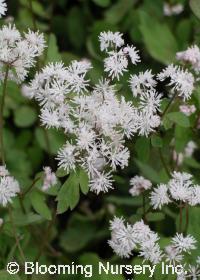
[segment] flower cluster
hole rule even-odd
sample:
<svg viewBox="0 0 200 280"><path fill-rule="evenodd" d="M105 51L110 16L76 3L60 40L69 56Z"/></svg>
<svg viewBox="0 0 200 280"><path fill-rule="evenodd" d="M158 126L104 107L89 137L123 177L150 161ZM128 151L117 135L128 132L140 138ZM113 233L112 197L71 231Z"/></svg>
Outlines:
<svg viewBox="0 0 200 280"><path fill-rule="evenodd" d="M14 198L20 191L19 183L11 176L5 166L0 166L0 205L4 206L4 208L7 204L12 202L12 198Z"/></svg>
<svg viewBox="0 0 200 280"><path fill-rule="evenodd" d="M133 177L130 181L130 185L132 186L130 190L129 189L129 193L133 196L137 196L141 194L143 192L147 190L151 189L152 185L152 183L148 180L141 176L137 176Z"/></svg>
<svg viewBox="0 0 200 280"><path fill-rule="evenodd" d="M159 239L158 234L152 231L149 226L144 223L143 220L139 221L132 225L128 223L125 223L125 219L116 217L110 222L111 238L108 242L110 246L116 254L122 258L129 258L133 255L133 251L137 252L137 254L139 250L139 257L143 258L146 262L150 263L155 264L161 263L162 261L174 266L181 264L184 269L187 267L187 278L194 276L200 276L200 270L199 259L198 257L195 266L190 265L186 266L187 258L191 251L197 249L196 245L197 241L193 236L189 235L183 236L185 235L177 233L171 240L170 244L161 249L158 243L160 238ZM184 277L179 279L185 279ZM196 277L191 279L197 279Z"/></svg>
<svg viewBox="0 0 200 280"><path fill-rule="evenodd" d="M142 220L138 222L133 225L128 224L128 222L126 226L124 219L115 217L113 221L111 221L111 227L110 225L111 233L111 240L109 240L109 244L116 254L122 257L128 258L132 255L132 251L136 249L140 251L139 255L145 259L146 261L150 261L151 263L155 264L159 263L162 258L162 254L158 242L159 238L157 234L152 231L147 224L146 226Z"/></svg>
<svg viewBox="0 0 200 280"><path fill-rule="evenodd" d="M118 32L112 33L114 32L108 31L110 32L101 32L99 37L101 50L106 52L109 56L104 59L104 64L105 72L108 72L108 74L112 79L116 78L119 80L120 76L124 74L123 73L127 71L128 63L128 58L130 59L132 64L135 65L139 62L140 62L140 57L138 53L138 52L134 46L124 46L124 39L123 41L122 36L123 35Z"/></svg>
<svg viewBox="0 0 200 280"><path fill-rule="evenodd" d="M184 99L182 100L188 100L191 96L194 89L194 85L195 79L192 73L191 73L186 69L184 70L180 67L176 65L172 65L167 66L162 72L157 75L158 80L163 81L166 79L170 79L169 87L170 85L172 88L172 92L175 93L177 92L180 97Z"/></svg>
<svg viewBox="0 0 200 280"><path fill-rule="evenodd" d="M150 197L151 203L154 209L160 209L165 205L172 202L179 202L183 204L188 204L192 206L194 206L200 204L200 186L198 185L194 185L192 179L192 175L187 173L173 172L171 181L170 179L168 183L169 184L162 184L153 190Z"/></svg>
<svg viewBox="0 0 200 280"><path fill-rule="evenodd" d="M179 51L176 55L177 60L187 63L190 63L194 70L198 73L200 72L200 50L198 46L196 45L189 47L187 50L180 52Z"/></svg>
<svg viewBox="0 0 200 280"><path fill-rule="evenodd" d="M49 64L39 73L37 73L34 79L30 84L24 88L25 95L36 99L39 103L41 107L41 113L40 117L42 124L48 128L62 129L68 136L66 144L59 151L57 157L60 167L68 171L75 170L80 167L87 171L90 181L90 189L96 193L105 192L112 188L112 176L111 172L117 169L117 167L123 168L128 165L129 151L125 146L125 138L130 138L136 133L147 136L151 132L160 125L160 118L158 114L160 109L161 95L157 93L153 87L150 87L139 96L138 105L134 106L131 101L126 101L123 96L118 96L116 88L107 78L101 78L96 85L90 85L87 74L92 67L91 63L85 59L81 61L72 61L68 68L61 63ZM123 44L122 34L109 32L107 33L101 33L100 38L102 51L114 46L117 48ZM140 84L143 89L147 85L146 78ZM129 47L126 46L126 55ZM131 57L133 60L133 52Z"/></svg>
<svg viewBox="0 0 200 280"><path fill-rule="evenodd" d="M19 83L23 81L26 77L30 68L35 65L37 57L41 55L45 47L45 43L43 35L38 32L33 32L30 30L22 35L16 28L15 25L8 24L10 25L4 25L0 30L0 68L1 72L0 76L0 80L3 80L7 71L8 71L8 77L9 79Z"/></svg>

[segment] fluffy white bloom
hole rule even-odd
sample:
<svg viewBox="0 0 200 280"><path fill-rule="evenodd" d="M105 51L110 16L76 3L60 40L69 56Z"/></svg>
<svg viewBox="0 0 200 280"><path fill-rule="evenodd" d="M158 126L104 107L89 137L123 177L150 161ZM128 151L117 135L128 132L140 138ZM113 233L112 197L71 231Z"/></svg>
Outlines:
<svg viewBox="0 0 200 280"><path fill-rule="evenodd" d="M109 190L113 188L112 185L113 180L112 179L112 175L111 175L108 173L100 173L98 172L92 179L90 182L89 186L91 191L95 192L97 194L101 193L99 192L104 192L104 193L109 191Z"/></svg>
<svg viewBox="0 0 200 280"><path fill-rule="evenodd" d="M150 230L149 226L145 225L143 221L138 222L133 225L128 224L126 225L123 219L120 219L115 217L113 221L111 221L111 239L109 242L109 244L116 254L121 257L125 257L127 258L131 256L134 249L139 249L139 255L143 257L147 261L149 261L154 264L159 263L162 258L162 253L159 246L157 242L159 239L157 235Z"/></svg>
<svg viewBox="0 0 200 280"><path fill-rule="evenodd" d="M128 165L130 154L129 150L125 145L125 139L137 134L148 136L154 129L160 125L160 118L158 115L160 108L160 101L161 95L156 92L153 88L149 88L143 95L139 101L138 105L134 106L132 101L126 101L124 96L117 94L117 88L107 79L100 79L96 85L90 85L86 75L92 66L90 62L85 59L81 61L72 61L68 67L65 67L63 63L51 63L44 67L41 72L37 73L29 86L24 89L25 95L38 101L41 107L40 119L43 126L47 128L55 128L64 131L71 142L67 142L66 145L59 150L57 158L59 162L58 166L69 171L74 170L79 167L83 168L87 172L90 182L90 189L98 194L101 191L105 192L112 188L112 181L111 172L119 168L123 168ZM135 63L139 61L138 51L132 46L122 47L121 35L112 33L104 33L100 36L103 50L109 49L108 56L105 60L105 72L109 72L109 76L115 77L119 79L120 75L127 71L128 59ZM36 41L31 33L29 41ZM15 33L16 37L21 34Z"/></svg>
<svg viewBox="0 0 200 280"><path fill-rule="evenodd" d="M78 151L76 150L76 146L73 145L68 142L64 145L64 147L60 149L57 156L57 160L59 160L59 164L58 162L59 167L64 169L68 171L69 172L71 170L75 170L76 166L76 161L77 161L76 157L78 156Z"/></svg>
<svg viewBox="0 0 200 280"><path fill-rule="evenodd" d="M4 25L0 30L0 68L2 68L6 65L9 66L9 79L20 83L25 79L28 74L29 69L36 64L36 58L41 55L45 47L44 36L38 32L33 32L29 30L28 33L20 34L14 25L8 24L10 25ZM0 77L1 81L4 77L3 70Z"/></svg>
<svg viewBox="0 0 200 280"><path fill-rule="evenodd" d="M161 209L163 205L170 203L170 199L168 193L168 189L166 185L164 184L160 184L151 194L150 198L151 200L151 205L152 205L154 209Z"/></svg>
<svg viewBox="0 0 200 280"><path fill-rule="evenodd" d="M124 45L124 41L122 37L124 35L118 32L113 32L109 31L107 32L101 32L99 36L100 45L101 51L108 50L108 48L118 48Z"/></svg>
<svg viewBox="0 0 200 280"><path fill-rule="evenodd" d="M129 189L129 193L133 196L136 196L140 195L143 191L148 190L152 187L152 183L148 180L141 176L137 176L133 177L130 181L130 185L132 186L130 190Z"/></svg>
<svg viewBox="0 0 200 280"><path fill-rule="evenodd" d="M191 200L192 192L192 175L191 175L187 173L174 172L172 175L172 179L170 180L168 184L170 193L173 199L176 200L185 202L189 202L190 198Z"/></svg>
<svg viewBox="0 0 200 280"><path fill-rule="evenodd" d="M119 50L121 51L112 51L108 52L109 56L108 57L104 59L104 67L106 73L107 71L109 75L112 79L117 78L119 81L119 77L124 74L122 73L127 71L128 64L128 60L126 56L124 54L123 50Z"/></svg>
<svg viewBox="0 0 200 280"><path fill-rule="evenodd" d="M131 75L129 80L131 89L134 97L138 96L138 94L142 94L146 89L152 89L156 86L157 82L154 79L154 75L153 75L151 70L146 70L145 72L141 72L137 75Z"/></svg>
<svg viewBox="0 0 200 280"><path fill-rule="evenodd" d="M175 266L177 263L181 263L182 259L183 261L183 256L177 248L176 248L172 245L167 245L169 246L165 247L165 255L166 261Z"/></svg>
<svg viewBox="0 0 200 280"><path fill-rule="evenodd" d="M0 18L5 15L5 14L7 10L7 5L5 0L0 0Z"/></svg>
<svg viewBox="0 0 200 280"><path fill-rule="evenodd" d="M52 172L51 168L47 166L48 167L44 167L44 180L42 188L43 191L45 191L52 187L52 186L56 185L57 181L57 180L56 176L54 172Z"/></svg>
<svg viewBox="0 0 200 280"><path fill-rule="evenodd" d="M158 79L162 81L168 78L170 78L170 81L169 86L172 86L172 90L175 91L177 91L179 96L186 100L190 98L192 93L194 89L194 76L188 70L184 70L179 67L180 66L175 66L171 64L172 65L167 66L162 72L157 75Z"/></svg>
<svg viewBox="0 0 200 280"><path fill-rule="evenodd" d="M137 48L133 46L126 46L123 50L124 54L129 56L133 65L135 65L140 62L141 62L139 54L138 55L139 51L135 49Z"/></svg>
<svg viewBox="0 0 200 280"><path fill-rule="evenodd" d="M14 198L20 191L19 185L17 181L11 176L9 175L4 176L0 177L0 205L1 205L5 207L7 204L12 202L12 198Z"/></svg>
<svg viewBox="0 0 200 280"><path fill-rule="evenodd" d="M187 116L189 116L196 112L196 107L193 105L181 105L179 108L181 112L185 114Z"/></svg>
<svg viewBox="0 0 200 280"><path fill-rule="evenodd" d="M164 2L163 11L165 16L168 16L177 15L183 12L184 8L185 7L181 4L180 3L175 5L172 5L166 2Z"/></svg>
<svg viewBox="0 0 200 280"><path fill-rule="evenodd" d="M179 234L177 233L175 237L172 239L172 243L175 249L177 249L180 253L183 252L190 253L192 249L193 250L197 248L196 247L195 245L197 242L193 236L189 235L188 234L185 238L183 235L184 234Z"/></svg>
<svg viewBox="0 0 200 280"><path fill-rule="evenodd" d="M178 52L176 55L177 60L184 61L182 62L190 63L195 71L198 72L200 71L200 50L198 46L197 45L193 45L186 50L181 52Z"/></svg>
<svg viewBox="0 0 200 280"><path fill-rule="evenodd" d="M139 256L143 257L145 260L146 261L150 262L155 265L156 264L157 264L162 261L162 256L163 256L159 246L155 241L150 239L150 240L147 241L142 243L141 246L141 250L139 254Z"/></svg>

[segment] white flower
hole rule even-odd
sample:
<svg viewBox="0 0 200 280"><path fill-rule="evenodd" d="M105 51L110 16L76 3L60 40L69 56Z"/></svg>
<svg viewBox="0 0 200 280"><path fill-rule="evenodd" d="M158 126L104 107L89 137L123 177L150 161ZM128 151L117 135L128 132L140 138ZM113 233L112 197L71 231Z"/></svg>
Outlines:
<svg viewBox="0 0 200 280"><path fill-rule="evenodd" d="M109 75L112 79L117 78L119 81L119 77L124 74L122 73L127 71L128 64L128 60L124 54L123 50L119 50L121 51L112 51L108 52L109 56L108 57L104 59L104 64L105 72L108 72Z"/></svg>
<svg viewBox="0 0 200 280"><path fill-rule="evenodd" d="M78 156L78 151L76 150L76 146L73 145L68 142L59 150L57 157L58 162L59 161L58 165L59 167L64 169L68 171L69 172L71 170L75 170L76 166L76 161L77 161L76 157Z"/></svg>
<svg viewBox="0 0 200 280"><path fill-rule="evenodd" d="M175 237L172 239L172 243L175 249L177 249L180 253L183 252L190 253L190 251L196 249L196 247L195 245L197 242L194 237L190 236L192 235L187 235L185 238L182 233L180 234L177 233Z"/></svg>
<svg viewBox="0 0 200 280"><path fill-rule="evenodd" d="M127 46L124 48L123 49L124 54L129 56L131 60L132 64L136 65L137 63L141 62L140 57L138 53L140 51L136 50L137 49L133 46Z"/></svg>
<svg viewBox="0 0 200 280"><path fill-rule="evenodd" d="M193 154L195 150L196 148L197 150L197 146L195 142L194 141L190 141L186 144L188 145L186 146L184 151L185 153L186 158L187 157L191 157Z"/></svg>
<svg viewBox="0 0 200 280"><path fill-rule="evenodd" d="M5 14L7 10L7 5L5 1L6 0L0 0L0 18L5 15Z"/></svg>
<svg viewBox="0 0 200 280"><path fill-rule="evenodd" d="M152 90L148 90L142 93L140 97L140 107L138 107L144 111L147 115L151 115L157 112L158 111L160 111L160 108L162 95L157 93L155 89L150 89Z"/></svg>
<svg viewBox="0 0 200 280"><path fill-rule="evenodd" d="M168 16L177 15L183 12L184 8L185 7L181 4L180 3L175 5L172 5L166 2L164 2L163 11L165 16Z"/></svg>
<svg viewBox="0 0 200 280"><path fill-rule="evenodd" d="M47 166L48 167L44 167L44 180L42 188L43 191L45 191L52 187L52 186L56 185L57 181L57 180L56 176L54 172L52 172L51 168Z"/></svg>
<svg viewBox="0 0 200 280"><path fill-rule="evenodd" d="M157 115L150 115L145 112L141 111L143 112L140 112L138 118L139 116L138 123L138 127L139 135L146 136L146 137L152 132L160 125L161 121L160 117Z"/></svg>
<svg viewBox="0 0 200 280"><path fill-rule="evenodd" d="M116 254L120 256L121 257L129 258L132 254L132 251L135 247L136 249L136 243L134 239L133 227L130 225L129 224L125 225L124 220L115 217L113 221L110 222L111 226L110 228L112 232L111 233L111 240L109 240L109 244Z"/></svg>
<svg viewBox="0 0 200 280"><path fill-rule="evenodd" d="M113 32L109 31L107 32L101 32L99 36L100 45L101 51L108 50L108 48L118 48L124 45L124 40L122 38L123 34L122 34L118 32Z"/></svg>
<svg viewBox="0 0 200 280"><path fill-rule="evenodd" d="M141 250L139 254L139 256L143 257L145 260L146 261L150 262L155 265L156 264L160 263L162 259L162 255L163 256L159 246L155 241L150 239L150 240L147 241L142 243L141 246Z"/></svg>
<svg viewBox="0 0 200 280"><path fill-rule="evenodd" d="M107 192L111 189L113 189L112 182L113 182L112 177L113 176L109 174L111 173L101 173L97 172L95 176L91 179L89 184L90 188L90 190L98 194L101 192Z"/></svg>
<svg viewBox="0 0 200 280"><path fill-rule="evenodd" d="M151 71L152 70L148 70L144 72L141 72L137 75L131 75L129 80L131 89L134 97L138 96L138 94L142 94L146 89L152 89L156 86L157 82L154 80L154 76Z"/></svg>
<svg viewBox="0 0 200 280"><path fill-rule="evenodd" d="M181 105L179 108L181 112L185 114L187 116L189 116L193 114L194 112L195 114L196 108L194 105Z"/></svg>
<svg viewBox="0 0 200 280"><path fill-rule="evenodd" d="M191 179L192 177L193 176L187 173L174 172L172 175L172 179L170 180L168 184L170 193L172 198L175 200L186 202L189 202L190 198L191 200L192 190L192 181Z"/></svg>
<svg viewBox="0 0 200 280"><path fill-rule="evenodd" d="M163 205L170 203L170 199L168 193L168 189L166 185L162 184L160 184L151 194L150 198L151 200L151 205L152 205L154 209L161 209Z"/></svg>
<svg viewBox="0 0 200 280"><path fill-rule="evenodd" d="M179 250L172 245L167 245L169 246L165 247L165 255L166 261L173 265L174 267L176 264L177 263L181 263L182 259L183 261L183 256L184 255L180 254Z"/></svg>
<svg viewBox="0 0 200 280"><path fill-rule="evenodd" d="M6 167L7 166L0 166L0 177L7 176L9 176L9 172Z"/></svg>
<svg viewBox="0 0 200 280"><path fill-rule="evenodd" d="M43 35L38 32L31 32L29 29L28 33L20 34L14 25L8 24L10 25L4 25L0 30L0 69L4 67L5 65L9 65L9 72L8 78L15 81L19 83L25 80L28 74L29 69L35 65L37 57L42 54L45 46L44 43L44 39ZM1 73L0 79L2 80L5 76Z"/></svg>
<svg viewBox="0 0 200 280"><path fill-rule="evenodd" d="M179 96L186 100L190 98L192 93L194 89L194 76L188 70L184 70L179 67L180 66L169 65L169 66L162 71L162 72L157 75L158 79L162 81L166 79L166 78L170 78L171 80L169 84L169 86L172 86L173 91L177 91Z"/></svg>
<svg viewBox="0 0 200 280"><path fill-rule="evenodd" d="M198 72L200 71L200 50L198 46L196 45L190 46L187 50L180 52L177 53L176 56L177 59L184 62L190 63L195 71Z"/></svg>
<svg viewBox="0 0 200 280"><path fill-rule="evenodd" d="M132 196L136 196L140 195L143 191L148 190L152 187L152 183L148 180L141 176L137 176L133 177L130 181L130 185L133 187L129 190L129 192Z"/></svg>
<svg viewBox="0 0 200 280"><path fill-rule="evenodd" d="M0 177L0 205L1 205L5 207L7 204L12 202L12 198L14 198L20 191L19 185L17 181L11 176L2 176L4 177Z"/></svg>

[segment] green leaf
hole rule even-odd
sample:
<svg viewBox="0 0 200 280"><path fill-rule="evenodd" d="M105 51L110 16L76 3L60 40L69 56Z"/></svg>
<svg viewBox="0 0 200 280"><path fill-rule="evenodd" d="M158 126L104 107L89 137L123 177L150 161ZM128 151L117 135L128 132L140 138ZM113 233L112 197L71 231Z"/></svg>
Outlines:
<svg viewBox="0 0 200 280"><path fill-rule="evenodd" d="M170 112L172 113L168 113L166 116L166 118L167 118L180 126L184 127L188 127L190 126L190 122L187 116L185 115L181 112Z"/></svg>
<svg viewBox="0 0 200 280"><path fill-rule="evenodd" d="M85 194L87 194L89 190L89 181L88 174L82 169L80 169L79 172L79 182L81 191Z"/></svg>
<svg viewBox="0 0 200 280"><path fill-rule="evenodd" d="M145 164L139 161L140 160L135 160L136 163L139 168L144 176L148 179L149 179L154 182L156 183L160 183L160 177L158 173L158 172L155 171L152 167L147 164Z"/></svg>
<svg viewBox="0 0 200 280"><path fill-rule="evenodd" d="M154 134L154 135L151 136L151 142L152 146L158 148L156 147L160 148L164 145L163 144L162 138Z"/></svg>
<svg viewBox="0 0 200 280"><path fill-rule="evenodd" d="M50 34L49 36L48 47L46 59L46 63L51 62L56 62L61 60L61 56L58 49L56 37L54 34Z"/></svg>
<svg viewBox="0 0 200 280"><path fill-rule="evenodd" d="M178 49L177 43L175 38L168 26L168 25L161 23L153 17L143 11L140 11L140 30L143 36L143 39L147 49L152 57L157 60L165 64L172 63L175 59L176 53Z"/></svg>
<svg viewBox="0 0 200 280"><path fill-rule="evenodd" d="M79 178L78 178L76 173L74 172L75 173L71 173L69 177L62 186L58 194L57 198L58 202L58 206L57 210L58 214L64 213L69 207L72 211L75 208L79 201L80 196L79 189Z"/></svg>
<svg viewBox="0 0 200 280"><path fill-rule="evenodd" d="M165 219L165 215L163 213L159 212L149 212L146 217L149 223L150 222L154 222L161 221Z"/></svg>
<svg viewBox="0 0 200 280"><path fill-rule="evenodd" d="M144 162L148 161L150 152L150 139L145 137L141 137L139 138L138 138L136 142L135 147L139 160L144 161Z"/></svg>
<svg viewBox="0 0 200 280"><path fill-rule="evenodd" d="M43 220L40 215L38 215L34 213L30 212L27 214L22 214L18 213L18 210L17 213L15 211L13 214L14 219L16 227L17 226L25 226L38 223L42 221Z"/></svg>
<svg viewBox="0 0 200 280"><path fill-rule="evenodd" d="M106 11L105 15L107 22L112 23L110 24L115 24L119 23L122 19L130 10L133 7L135 0L118 0L118 2L112 6L109 10Z"/></svg>
<svg viewBox="0 0 200 280"><path fill-rule="evenodd" d="M19 127L28 127L34 124L37 119L37 115L36 110L28 106L22 106L18 108L14 112L14 120L15 124Z"/></svg>
<svg viewBox="0 0 200 280"><path fill-rule="evenodd" d="M69 221L67 230L65 231L61 237L61 241L60 245L66 252L70 252L71 253L76 252L84 248L94 237L97 229L95 223L90 221L86 221L86 220L81 218L81 216L74 214ZM81 237L80 239L80 235L81 233Z"/></svg>
<svg viewBox="0 0 200 280"><path fill-rule="evenodd" d="M190 207L189 210L189 220L188 231L187 233L192 235L197 241L197 250L193 251L191 256L194 261L199 254L200 246L200 236L199 232L200 224L200 218L199 220L200 214L200 208L198 207Z"/></svg>
<svg viewBox="0 0 200 280"><path fill-rule="evenodd" d="M51 220L52 217L51 212L48 207L46 203L45 197L46 196L38 191L33 191L30 196L31 202L32 205L35 211L43 217L48 220Z"/></svg>
<svg viewBox="0 0 200 280"><path fill-rule="evenodd" d="M190 7L193 12L196 16L196 17L200 19L200 1L198 0L190 0L189 5L190 3Z"/></svg>

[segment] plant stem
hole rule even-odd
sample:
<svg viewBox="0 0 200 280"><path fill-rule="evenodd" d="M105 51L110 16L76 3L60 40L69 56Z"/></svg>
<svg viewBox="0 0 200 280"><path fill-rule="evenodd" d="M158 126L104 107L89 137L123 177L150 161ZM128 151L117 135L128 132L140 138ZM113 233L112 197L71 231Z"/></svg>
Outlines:
<svg viewBox="0 0 200 280"><path fill-rule="evenodd" d="M180 207L179 221L179 232L182 233L182 229L183 217L183 206L181 201L179 208Z"/></svg>
<svg viewBox="0 0 200 280"><path fill-rule="evenodd" d="M51 221L50 221L46 231L44 235L44 238L41 244L40 250L39 251L34 261L35 262L39 261L40 258L46 245L47 243L48 245L48 241L50 236L51 230L55 222L57 213L56 214L56 210L54 210L53 216Z"/></svg>
<svg viewBox="0 0 200 280"><path fill-rule="evenodd" d="M4 166L5 164L5 158L4 149L3 132L3 116L5 100L6 93L7 89L7 85L9 70L9 66L7 65L4 79L3 84L3 88L2 95L0 103L0 151L1 161Z"/></svg>
<svg viewBox="0 0 200 280"><path fill-rule="evenodd" d="M167 112L173 102L177 95L177 94L176 90L175 92L170 100L163 113L162 114L161 118L163 118Z"/></svg>
<svg viewBox="0 0 200 280"><path fill-rule="evenodd" d="M35 179L25 192L21 194L22 199L24 199L24 198L33 188L36 183L40 178L41 177L39 177Z"/></svg>
<svg viewBox="0 0 200 280"><path fill-rule="evenodd" d="M159 151L160 159L164 168L166 172L169 177L171 176L170 173L170 172L166 163L163 156L161 148L159 148Z"/></svg>
<svg viewBox="0 0 200 280"><path fill-rule="evenodd" d="M19 239L17 235L16 227L14 223L13 218L12 210L11 206L8 207L9 211L9 214L10 220L12 227L13 235L15 239L16 243L17 246L21 257L23 262L25 263L26 260L25 257L24 253L20 244Z"/></svg>
<svg viewBox="0 0 200 280"><path fill-rule="evenodd" d="M187 234L188 227L189 223L189 206L187 203L185 210L186 208L186 221L185 230L185 234Z"/></svg>

